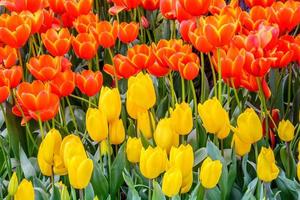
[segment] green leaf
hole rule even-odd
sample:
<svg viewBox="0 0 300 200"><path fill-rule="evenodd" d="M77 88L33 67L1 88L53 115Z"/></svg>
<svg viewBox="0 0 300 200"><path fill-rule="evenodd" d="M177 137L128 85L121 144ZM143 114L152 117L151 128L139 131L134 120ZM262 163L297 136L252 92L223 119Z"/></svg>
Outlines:
<svg viewBox="0 0 300 200"><path fill-rule="evenodd" d="M283 172L281 170L281 172L276 180L276 183L278 187L282 193L285 198L288 199L299 199L300 184L295 180L291 180L287 178Z"/></svg>
<svg viewBox="0 0 300 200"><path fill-rule="evenodd" d="M56 187L58 186L53 186L55 187L51 187L53 188L50 198L50 200L60 200L61 199L60 196L60 192L58 188Z"/></svg>
<svg viewBox="0 0 300 200"><path fill-rule="evenodd" d="M251 178L248 172L247 167L248 161L247 163L248 159L248 154L244 155L246 156L243 156L242 162L242 166L243 176L244 174L243 178L244 182L243 188L245 189L247 187L251 180Z"/></svg>
<svg viewBox="0 0 300 200"><path fill-rule="evenodd" d="M23 172L26 179L28 179L36 175L36 173L34 167L33 167L31 162L30 161L27 157L25 153L22 148L23 147L19 147L20 151L19 153L20 155L20 164Z"/></svg>
<svg viewBox="0 0 300 200"><path fill-rule="evenodd" d="M211 200L220 199L221 195L221 192L218 187L214 187L213 189L207 190L205 195L208 200Z"/></svg>
<svg viewBox="0 0 300 200"><path fill-rule="evenodd" d="M141 199L138 192L136 190L133 182L131 177L126 175L124 172L122 174L125 181L129 189L130 195L131 193L131 198L129 199L135 200L139 200Z"/></svg>
<svg viewBox="0 0 300 200"><path fill-rule="evenodd" d="M159 119L163 118L168 110L169 105L168 102L168 95L167 95L159 102L156 112L156 117Z"/></svg>
<svg viewBox="0 0 300 200"><path fill-rule="evenodd" d="M85 200L89 200L94 198L95 196L93 188L93 186L89 183L87 187L85 189Z"/></svg>
<svg viewBox="0 0 300 200"><path fill-rule="evenodd" d="M166 200L165 195L164 195L160 186L156 181L153 181L153 191L152 200Z"/></svg>
<svg viewBox="0 0 300 200"><path fill-rule="evenodd" d="M207 153L206 148L201 148L197 150L194 154L194 167L198 165L207 157Z"/></svg>
<svg viewBox="0 0 300 200"><path fill-rule="evenodd" d="M254 197L253 194L256 188L256 186L258 182L258 178L256 178L252 180L249 184L246 191L243 196L242 200L248 200L253 198Z"/></svg>
<svg viewBox="0 0 300 200"><path fill-rule="evenodd" d="M96 195L99 197L107 198L109 191L108 181L107 180L103 173L103 171L99 163L98 163L94 161L94 168L91 180L91 183L94 190L95 195Z"/></svg>

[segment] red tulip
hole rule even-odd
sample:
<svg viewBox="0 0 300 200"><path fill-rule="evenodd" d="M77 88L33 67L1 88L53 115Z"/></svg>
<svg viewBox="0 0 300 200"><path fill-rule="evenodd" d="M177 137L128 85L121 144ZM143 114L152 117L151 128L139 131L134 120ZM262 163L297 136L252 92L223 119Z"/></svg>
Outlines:
<svg viewBox="0 0 300 200"><path fill-rule="evenodd" d="M99 92L101 88L103 83L103 79L102 74L100 71L94 72L90 70L84 70L80 73L77 73L76 76L76 84L77 86L83 94L85 94L90 97L95 95Z"/></svg>

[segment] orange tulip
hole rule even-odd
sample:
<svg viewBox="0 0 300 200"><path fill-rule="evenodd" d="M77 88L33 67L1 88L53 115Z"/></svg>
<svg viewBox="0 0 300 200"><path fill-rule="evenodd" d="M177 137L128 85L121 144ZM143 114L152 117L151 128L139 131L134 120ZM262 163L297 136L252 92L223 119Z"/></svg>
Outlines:
<svg viewBox="0 0 300 200"><path fill-rule="evenodd" d="M185 21L183 20L188 20L193 18L193 16L186 10L185 9L179 1L176 1L176 7L175 11L176 15L176 19L180 22Z"/></svg>
<svg viewBox="0 0 300 200"><path fill-rule="evenodd" d="M0 70L0 79L2 79L2 83L6 82L6 85L10 87L11 88L16 88L18 86L22 79L23 73L23 68L20 66L13 66L12 68L8 69L4 69Z"/></svg>
<svg viewBox="0 0 300 200"><path fill-rule="evenodd" d="M52 10L48 10L44 9L42 10L43 18L43 23L39 31L39 33L45 33L48 29L53 28L59 28L60 26L60 22L54 15L53 11Z"/></svg>
<svg viewBox="0 0 300 200"><path fill-rule="evenodd" d="M26 116L26 112L32 119L39 120L46 121L53 118L57 114L59 106L59 100L58 96L50 92L50 88L49 85L45 84L38 80L39 81L34 81L31 83L26 82L22 82L19 86L17 92L16 91L17 103L21 106L15 105L20 112L19 108L24 108L26 109L22 111ZM19 113L14 113L17 114Z"/></svg>
<svg viewBox="0 0 300 200"><path fill-rule="evenodd" d="M3 0L0 4L0 5L4 5L8 10L12 11L19 12L27 10L31 12L35 12L41 8L42 8L43 4L43 0Z"/></svg>
<svg viewBox="0 0 300 200"><path fill-rule="evenodd" d="M138 7L141 2L141 0L111 0L114 4L114 6L109 9L109 14L114 15L115 15L124 10L130 10Z"/></svg>
<svg viewBox="0 0 300 200"><path fill-rule="evenodd" d="M56 14L61 14L65 12L65 8L64 6L65 0L48 0L49 6L53 12L58 13Z"/></svg>
<svg viewBox="0 0 300 200"><path fill-rule="evenodd" d="M40 55L42 56L34 57L30 58L29 62L27 63L27 67L31 74L37 79L43 81L48 81L53 79L61 70L61 58L59 57L53 57L49 55Z"/></svg>
<svg viewBox="0 0 300 200"><path fill-rule="evenodd" d="M17 53L16 49L9 46L10 45L5 45L4 47L0 47L0 64L2 67L9 68L15 65L17 61Z"/></svg>
<svg viewBox="0 0 300 200"><path fill-rule="evenodd" d="M63 72L59 72L55 78L50 82L51 90L52 92L60 97L63 97L68 96L74 91L75 87L75 73L71 70L67 70Z"/></svg>
<svg viewBox="0 0 300 200"><path fill-rule="evenodd" d="M112 25L111 23L107 21L101 21L96 24L96 28L93 28L92 26L91 30L97 40L98 44L104 48L110 48L114 46L117 38L118 32L118 24L115 20Z"/></svg>
<svg viewBox="0 0 300 200"><path fill-rule="evenodd" d="M150 66L155 62L155 56L153 55L151 46L147 46L146 44L142 44L140 45L136 45L133 47L128 49L127 54L127 56L131 63L138 69L146 69Z"/></svg>
<svg viewBox="0 0 300 200"><path fill-rule="evenodd" d="M7 99L9 95L9 91L10 91L8 86L7 86L3 85L5 86L0 86L0 103L3 103Z"/></svg>
<svg viewBox="0 0 300 200"><path fill-rule="evenodd" d="M25 19L18 15L14 15L10 16L6 14L2 14L0 18L0 40L4 43L9 45L14 48L19 48L23 46L27 41L30 35L31 31L31 27L30 22L26 21L25 20Z"/></svg>
<svg viewBox="0 0 300 200"><path fill-rule="evenodd" d="M137 38L139 31L139 24L135 22L125 23L127 22L123 22L119 25L118 38L124 43L128 43L132 42Z"/></svg>
<svg viewBox="0 0 300 200"><path fill-rule="evenodd" d="M196 28L196 21L192 19L193 20L185 20L180 23L179 31L181 35L183 40L189 43L191 42L189 37L189 33L194 31Z"/></svg>
<svg viewBox="0 0 300 200"><path fill-rule="evenodd" d="M81 15L85 15L89 13L91 11L93 3L93 0L65 0L65 7L66 13L70 16L74 17L75 18Z"/></svg>
<svg viewBox="0 0 300 200"><path fill-rule="evenodd" d="M42 25L44 20L43 21L43 16L44 16L41 10L38 11L34 13L29 12L31 11L23 11L19 14L17 14L26 20L30 21L31 27L31 34L35 34L35 33L39 32L40 29Z"/></svg>
<svg viewBox="0 0 300 200"><path fill-rule="evenodd" d="M145 10L149 10L151 11L155 10L159 8L159 2L161 1L157 0L141 0L141 5Z"/></svg>
<svg viewBox="0 0 300 200"><path fill-rule="evenodd" d="M206 14L208 11L209 5L210 7L211 0L179 0L180 3L184 9L192 15L194 16L198 16Z"/></svg>
<svg viewBox="0 0 300 200"><path fill-rule="evenodd" d="M172 20L176 19L176 0L160 0L160 10L163 16L167 19Z"/></svg>
<svg viewBox="0 0 300 200"><path fill-rule="evenodd" d="M93 36L94 35L92 35L88 33L81 33L74 37L73 36L72 43L73 49L78 57L84 59L89 60L93 58L96 55L98 46L97 43L97 42Z"/></svg>
<svg viewBox="0 0 300 200"><path fill-rule="evenodd" d="M261 6L266 7L272 5L272 2L273 4L274 0L245 0L245 2L250 8L254 6Z"/></svg>
<svg viewBox="0 0 300 200"><path fill-rule="evenodd" d="M170 69L166 67L161 66L156 60L154 63L147 68L147 71L151 74L157 77L162 77L166 75L170 72Z"/></svg>
<svg viewBox="0 0 300 200"><path fill-rule="evenodd" d="M91 27L96 28L96 25L98 21L98 16L92 13L90 13L86 15L81 15L74 20L73 24L75 28L78 33L88 33L90 31Z"/></svg>
<svg viewBox="0 0 300 200"><path fill-rule="evenodd" d="M100 91L101 88L103 83L103 79L102 74L100 71L94 72L90 70L84 70L80 73L76 74L76 84L77 86L83 94L85 94L88 96L93 96Z"/></svg>
<svg viewBox="0 0 300 200"><path fill-rule="evenodd" d="M46 31L48 32L41 34L42 40L44 45L51 55L56 56L62 56L68 52L70 47L71 41L70 42L71 36L68 29L64 28L60 29L61 30L56 30L53 28L50 29Z"/></svg>

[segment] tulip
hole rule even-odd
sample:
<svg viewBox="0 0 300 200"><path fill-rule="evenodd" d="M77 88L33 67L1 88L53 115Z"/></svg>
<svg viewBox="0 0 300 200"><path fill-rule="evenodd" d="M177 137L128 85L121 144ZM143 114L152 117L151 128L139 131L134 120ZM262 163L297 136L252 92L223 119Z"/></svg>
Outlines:
<svg viewBox="0 0 300 200"><path fill-rule="evenodd" d="M297 168L297 177L300 182L300 163L298 161Z"/></svg>
<svg viewBox="0 0 300 200"><path fill-rule="evenodd" d="M89 134L92 139L97 142L105 140L108 136L108 124L106 116L102 109L89 108L86 115L86 127Z"/></svg>
<svg viewBox="0 0 300 200"><path fill-rule="evenodd" d="M171 148L170 155L170 164L171 166L175 166L180 170L183 177L184 178L188 176L192 170L193 169L194 161L194 155L192 147L189 144L185 145L181 144L178 148L174 147Z"/></svg>
<svg viewBox="0 0 300 200"><path fill-rule="evenodd" d="M71 70L67 70L63 72L59 72L53 80L51 80L50 84L52 92L60 97L64 97L68 96L74 91L75 87L75 73Z"/></svg>
<svg viewBox="0 0 300 200"><path fill-rule="evenodd" d="M266 7L271 6L274 1L275 0L245 0L246 5L250 7L251 8L255 6L261 6Z"/></svg>
<svg viewBox="0 0 300 200"><path fill-rule="evenodd" d="M17 53L16 49L11 47L12 46L6 45L2 47L0 47L0 65L1 63L4 68L9 68L15 65L17 61Z"/></svg>
<svg viewBox="0 0 300 200"><path fill-rule="evenodd" d="M54 164L54 157L55 155L59 155L60 150L60 146L62 141L61 135L58 130L54 129L51 129L47 134L43 141L41 143L38 152L37 160L41 171L44 175L49 176L53 175L53 171L52 168Z"/></svg>
<svg viewBox="0 0 300 200"><path fill-rule="evenodd" d="M42 10L38 10L38 11L33 13L29 11L22 11L21 13L17 14L26 20L27 21L28 19L28 21L31 26L31 32L30 34L32 35L39 32L40 29L42 25L44 20L43 18L44 16Z"/></svg>
<svg viewBox="0 0 300 200"><path fill-rule="evenodd" d="M44 33L49 29L53 27L55 27L59 28L60 26L60 20L57 19L59 18L56 18L53 11L49 9L50 10L46 9L43 9L42 11L43 15L43 19L44 19L43 23L39 31L39 33Z"/></svg>
<svg viewBox="0 0 300 200"><path fill-rule="evenodd" d="M262 147L261 151L257 159L257 175L259 179L265 182L270 182L275 179L276 179L279 173L279 169L276 164L274 154L271 148L268 148Z"/></svg>
<svg viewBox="0 0 300 200"><path fill-rule="evenodd" d="M93 170L93 161L90 159L78 156L73 156L69 162L68 171L70 184L75 188L78 189L83 189L87 186L90 181Z"/></svg>
<svg viewBox="0 0 300 200"><path fill-rule="evenodd" d="M14 172L9 182L8 188L8 192L10 196L15 196L13 195L17 192L18 186L18 178L16 174L16 172Z"/></svg>
<svg viewBox="0 0 300 200"><path fill-rule="evenodd" d="M178 194L182 185L182 176L181 172L178 168L174 167L173 167L169 169L168 169L164 175L163 177L162 184L162 189L163 193L169 197L172 197Z"/></svg>
<svg viewBox="0 0 300 200"><path fill-rule="evenodd" d="M294 134L295 128L293 124L288 120L283 120L279 122L278 129L278 133L279 137L282 141L289 142L294 138Z"/></svg>
<svg viewBox="0 0 300 200"><path fill-rule="evenodd" d="M62 185L62 187L60 197L61 200L70 200L70 196L68 190L68 188L64 185Z"/></svg>
<svg viewBox="0 0 300 200"><path fill-rule="evenodd" d="M23 72L23 68L20 66L14 66L8 69L4 69L0 70L0 80L1 78L0 83L1 81L3 85L4 83L12 89L17 87L21 81L22 80Z"/></svg>
<svg viewBox="0 0 300 200"><path fill-rule="evenodd" d="M211 189L215 187L218 183L221 176L222 170L222 163L218 160L214 160L214 161L209 157L207 157L202 164L200 171L200 173L199 178L202 185L203 186L207 189Z"/></svg>
<svg viewBox="0 0 300 200"><path fill-rule="evenodd" d="M62 56L64 55L69 51L71 43L71 36L69 31L67 28L63 28L59 30L56 30L53 28L50 29L46 31L48 32L41 34L43 44L51 55L56 56Z"/></svg>
<svg viewBox="0 0 300 200"><path fill-rule="evenodd" d="M10 92L10 90L8 86L0 86L0 103L2 103L6 101L9 96Z"/></svg>
<svg viewBox="0 0 300 200"><path fill-rule="evenodd" d="M96 24L98 21L98 16L92 13L90 13L86 15L81 15L75 19L73 23L74 27L78 33L88 33L92 28L96 28Z"/></svg>
<svg viewBox="0 0 300 200"><path fill-rule="evenodd" d="M49 6L53 12L58 13L56 14L60 14L65 13L65 8L64 6L65 0L48 0Z"/></svg>
<svg viewBox="0 0 300 200"><path fill-rule="evenodd" d="M248 153L250 152L251 148L251 143L248 143L241 140L237 135L238 134L234 134L233 136L232 145L233 146L235 151L237 155L242 156L243 156Z"/></svg>
<svg viewBox="0 0 300 200"><path fill-rule="evenodd" d="M27 179L23 179L19 185L17 191L14 196L14 199L17 200L24 200L22 199L30 200L34 200L34 190L33 186L31 182L26 180Z"/></svg>
<svg viewBox="0 0 300 200"><path fill-rule="evenodd" d="M126 153L128 161L130 161L132 163L138 163L140 160L141 150L143 146L140 138L133 138L129 137L127 141L126 148Z"/></svg>
<svg viewBox="0 0 300 200"><path fill-rule="evenodd" d="M100 143L100 152L101 156L107 155L111 155L113 152L112 146L110 144L109 145L107 140L102 140Z"/></svg>
<svg viewBox="0 0 300 200"><path fill-rule="evenodd" d="M149 10L151 11L155 10L159 8L159 2L161 1L157 0L141 0L141 5L145 10Z"/></svg>
<svg viewBox="0 0 300 200"><path fill-rule="evenodd" d="M61 70L61 58L59 57L53 57L49 55L45 54L37 57L32 57L27 64L27 67L31 74L37 79L43 81L49 81L53 79Z"/></svg>
<svg viewBox="0 0 300 200"><path fill-rule="evenodd" d="M143 112L139 112L137 118L137 126L138 130L142 133L144 137L148 139L152 138L152 135L155 128L155 121L153 116L151 112L147 111ZM150 120L151 118L151 122Z"/></svg>
<svg viewBox="0 0 300 200"><path fill-rule="evenodd" d="M67 173L67 169L64 163L63 157L64 156L60 154L58 155L54 155L54 158L53 173L59 175L63 176L61 175L66 175Z"/></svg>
<svg viewBox="0 0 300 200"><path fill-rule="evenodd" d="M75 18L81 15L85 15L89 13L91 11L93 4L93 0L66 0L64 6L65 4L65 7L66 13L74 18Z"/></svg>
<svg viewBox="0 0 300 200"><path fill-rule="evenodd" d="M164 118L166 119L161 119L158 123L158 124L154 133L154 138L157 145L168 152L170 152L171 147L174 146L178 146L179 142L179 136L175 131L172 124L172 120L169 118Z"/></svg>
<svg viewBox="0 0 300 200"><path fill-rule="evenodd" d="M245 143L249 143L253 144L260 140L262 137L262 125L260 120L258 116L252 108L247 108L243 113L238 116L237 123L237 128L233 130L239 138L241 140Z"/></svg>
<svg viewBox="0 0 300 200"><path fill-rule="evenodd" d="M105 114L108 122L111 122L119 118L121 112L121 108L122 104L120 94L118 89L116 88L111 89L107 87L102 87L100 94L99 103L98 105L100 110L101 108L102 110Z"/></svg>
<svg viewBox="0 0 300 200"><path fill-rule="evenodd" d="M134 22L126 23L127 22L123 22L119 25L118 38L124 43L130 43L134 41L137 37L139 33L139 24Z"/></svg>
<svg viewBox="0 0 300 200"><path fill-rule="evenodd" d="M188 175L185 177L183 177L181 189L181 192L180 190L181 194L183 194L189 192L192 186L193 182L193 171L191 170L189 174L190 175Z"/></svg>
<svg viewBox="0 0 300 200"><path fill-rule="evenodd" d="M162 148L158 147L153 148L153 147L150 146L145 150L143 147L141 151L140 162L140 170L143 176L149 179L153 179L156 178L162 173L166 170L167 162L167 157L166 150L165 152Z"/></svg>
<svg viewBox="0 0 300 200"><path fill-rule="evenodd" d="M159 7L162 14L165 18L171 20L175 20L176 18L176 0L160 0L160 5Z"/></svg>
<svg viewBox="0 0 300 200"><path fill-rule="evenodd" d="M115 15L122 11L123 10L127 10L127 11L138 7L141 1L142 0L112 0L110 1L114 3L114 6L109 9L109 14L114 15Z"/></svg>
<svg viewBox="0 0 300 200"><path fill-rule="evenodd" d="M72 46L75 53L78 57L83 59L88 60L92 59L96 54L97 52L98 46L97 42L92 34L88 33L79 33L75 38L73 35L71 42L72 40Z"/></svg>
<svg viewBox="0 0 300 200"><path fill-rule="evenodd" d="M214 46L211 44L210 43L206 37L205 33L204 32L205 22L204 18L200 18L199 23L199 24L196 29L193 30L188 33L189 38L194 47L199 51L205 53L210 52L213 48Z"/></svg>
<svg viewBox="0 0 300 200"><path fill-rule="evenodd" d="M128 83L127 99L126 106L128 112L131 117L135 119L137 118L138 111L144 110L144 111L148 110L154 106L156 101L156 95L153 83L149 75L145 73L145 76L142 72L137 75L137 76L129 78Z"/></svg>
<svg viewBox="0 0 300 200"><path fill-rule="evenodd" d="M227 137L230 131L230 125L229 118L228 114L219 101L215 96L213 99L210 99L206 101L202 104L198 104L198 111L204 127L205 128L207 132L214 134L220 139L223 139Z"/></svg>
<svg viewBox="0 0 300 200"><path fill-rule="evenodd" d="M140 45L136 45L133 47L128 49L127 56L131 63L135 64L133 65L138 69L146 69L151 66L155 62L155 58L153 52L152 54L152 50L151 46L147 46L146 44L142 44Z"/></svg>
<svg viewBox="0 0 300 200"><path fill-rule="evenodd" d="M114 46L117 38L118 32L118 24L115 20L112 25L111 23L107 21L101 21L96 24L96 28L93 28L92 26L91 30L99 45L103 47L104 48L110 48Z"/></svg>
<svg viewBox="0 0 300 200"><path fill-rule="evenodd" d="M181 104L177 104L176 103L175 108L172 112L171 110L171 118L173 125L174 128L177 134L182 135L186 135L190 133L193 127L193 121L192 110L190 106L187 103L183 102Z"/></svg>
<svg viewBox="0 0 300 200"><path fill-rule="evenodd" d="M125 139L125 130L122 119L117 119L113 121L109 124L109 139L111 144L117 145L122 143Z"/></svg>
<svg viewBox="0 0 300 200"><path fill-rule="evenodd" d="M41 9L43 2L42 0L4 0L2 5L4 5L7 9L11 11L20 12L26 10L30 11L31 12L35 12L40 9Z"/></svg>
<svg viewBox="0 0 300 200"><path fill-rule="evenodd" d="M179 0L180 3L185 10L189 13L194 16L198 16L203 15L208 12L208 9L210 5L211 1L212 0Z"/></svg>
<svg viewBox="0 0 300 200"><path fill-rule="evenodd" d="M90 70L84 70L80 73L77 73L76 76L76 84L77 86L83 94L85 94L90 97L95 95L99 92L101 88L103 83L103 79L102 74L100 71L94 72Z"/></svg>
<svg viewBox="0 0 300 200"><path fill-rule="evenodd" d="M163 67L160 63L159 64L156 60L152 65L148 66L147 70L148 72L149 73L154 76L159 77L163 77L167 75L170 71L170 69L166 67Z"/></svg>

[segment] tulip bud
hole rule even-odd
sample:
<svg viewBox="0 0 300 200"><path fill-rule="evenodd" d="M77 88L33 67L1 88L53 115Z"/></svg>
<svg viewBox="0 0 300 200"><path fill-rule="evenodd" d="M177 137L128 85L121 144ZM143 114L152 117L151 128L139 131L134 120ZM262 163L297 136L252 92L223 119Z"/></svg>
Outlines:
<svg viewBox="0 0 300 200"><path fill-rule="evenodd" d="M262 148L257 160L257 175L259 179L265 182L270 182L275 179L276 179L279 173L279 169L276 164L274 154L271 148L267 148L263 147Z"/></svg>
<svg viewBox="0 0 300 200"><path fill-rule="evenodd" d="M8 192L10 196L13 196L16 192L18 188L18 178L16 174L16 172L14 172L10 180L8 187Z"/></svg>
<svg viewBox="0 0 300 200"><path fill-rule="evenodd" d="M234 147L234 149L237 155L242 156L243 156L248 153L250 152L251 148L251 143L246 143L241 140L237 135L238 134L234 134L233 137L232 143L232 147Z"/></svg>
<svg viewBox="0 0 300 200"><path fill-rule="evenodd" d="M150 26L149 22L145 16L142 16L141 18L141 22L144 29L150 28L148 27Z"/></svg>
<svg viewBox="0 0 300 200"><path fill-rule="evenodd" d="M99 103L99 109L103 109L102 110L105 114L108 122L112 122L114 120L118 119L120 115L121 111L121 99L119 91L117 88L111 89L107 87L102 87L100 94Z"/></svg>
<svg viewBox="0 0 300 200"><path fill-rule="evenodd" d="M215 187L218 183L221 176L222 170L222 163L218 160L213 161L210 157L207 157L204 161L201 167L199 177L202 185L207 189L211 189Z"/></svg>
<svg viewBox="0 0 300 200"><path fill-rule="evenodd" d="M282 141L289 142L294 138L294 134L295 128L293 124L288 120L283 120L279 122L278 129L278 133L279 137Z"/></svg>
<svg viewBox="0 0 300 200"><path fill-rule="evenodd" d="M182 194L189 192L189 190L190 190L193 183L193 171L191 170L188 176L184 177L183 178L182 185L180 193L181 191L181 195Z"/></svg>
<svg viewBox="0 0 300 200"><path fill-rule="evenodd" d="M252 108L248 108L241 114L240 114L237 120L237 128L233 130L241 140L245 143L250 143L252 144L258 141L262 138L262 125L260 120L258 116Z"/></svg>
<svg viewBox="0 0 300 200"><path fill-rule="evenodd" d="M167 156L166 151L159 147L156 147L154 148L150 146L145 150L143 147L141 151L140 162L140 170L143 176L149 179L153 179L156 178L162 173L166 170L167 162Z"/></svg>
<svg viewBox="0 0 300 200"><path fill-rule="evenodd" d="M173 167L166 171L166 172L163 177L162 185L162 189L163 193L169 197L172 197L178 194L180 190L182 183L182 175L180 169L176 168L177 167Z"/></svg>
<svg viewBox="0 0 300 200"><path fill-rule="evenodd" d="M299 182L300 180L300 162L298 162L297 167L297 175Z"/></svg>
<svg viewBox="0 0 300 200"><path fill-rule="evenodd" d="M142 133L144 137L148 139L152 138L152 128L154 131L155 122L154 118L151 112L147 111L143 112L139 112L138 115L137 120L137 124L138 130ZM153 128L151 127L152 125L153 127ZM150 120L151 117L151 122Z"/></svg>
<svg viewBox="0 0 300 200"><path fill-rule="evenodd" d="M86 127L88 132L90 136L93 140L98 142L106 139L108 135L108 126L107 119L105 114L101 109L89 108L86 115Z"/></svg>
<svg viewBox="0 0 300 200"><path fill-rule="evenodd" d="M66 186L64 185L63 184L61 191L61 197L60 195L61 199L62 200L70 200L70 198L68 190Z"/></svg>
<svg viewBox="0 0 300 200"><path fill-rule="evenodd" d="M184 102L180 103L182 104L176 104L175 110L171 111L171 117L170 117L172 121L174 129L175 129L176 133L182 135L186 135L190 133L193 127L193 119L191 107L186 103Z"/></svg>
<svg viewBox="0 0 300 200"><path fill-rule="evenodd" d="M100 152L101 156L107 155L111 155L113 151L112 147L110 146L112 145L109 145L107 140L104 140L100 142Z"/></svg>
<svg viewBox="0 0 300 200"><path fill-rule="evenodd" d="M176 166L179 170L180 168L183 177L185 177L189 175L193 168L194 160L194 155L192 147L189 144L185 145L181 144L178 148L174 147L171 148L170 155L170 165L172 166Z"/></svg>
<svg viewBox="0 0 300 200"><path fill-rule="evenodd" d="M173 130L172 122L170 118L166 118L159 121L154 134L154 138L157 145L169 152L172 146L178 146L179 142L179 135L175 133L174 128Z"/></svg>
<svg viewBox="0 0 300 200"><path fill-rule="evenodd" d="M202 104L198 104L198 111L204 127L208 133L216 134L219 139L223 139L227 137L230 131L230 123L228 114L219 101L215 96L213 99L209 99Z"/></svg>
<svg viewBox="0 0 300 200"><path fill-rule="evenodd" d="M132 162L133 163L138 163L140 160L140 156L142 147L142 143L140 138L133 138L129 137L127 141L126 149L126 153L128 161Z"/></svg>
<svg viewBox="0 0 300 200"><path fill-rule="evenodd" d="M23 199L30 200L34 200L34 190L33 186L31 182L26 180L27 179L23 179L19 185L17 191L14 196L14 200L25 200Z"/></svg>
<svg viewBox="0 0 300 200"><path fill-rule="evenodd" d="M125 131L122 119L117 119L109 124L109 135L110 143L116 145L121 144L125 139Z"/></svg>

